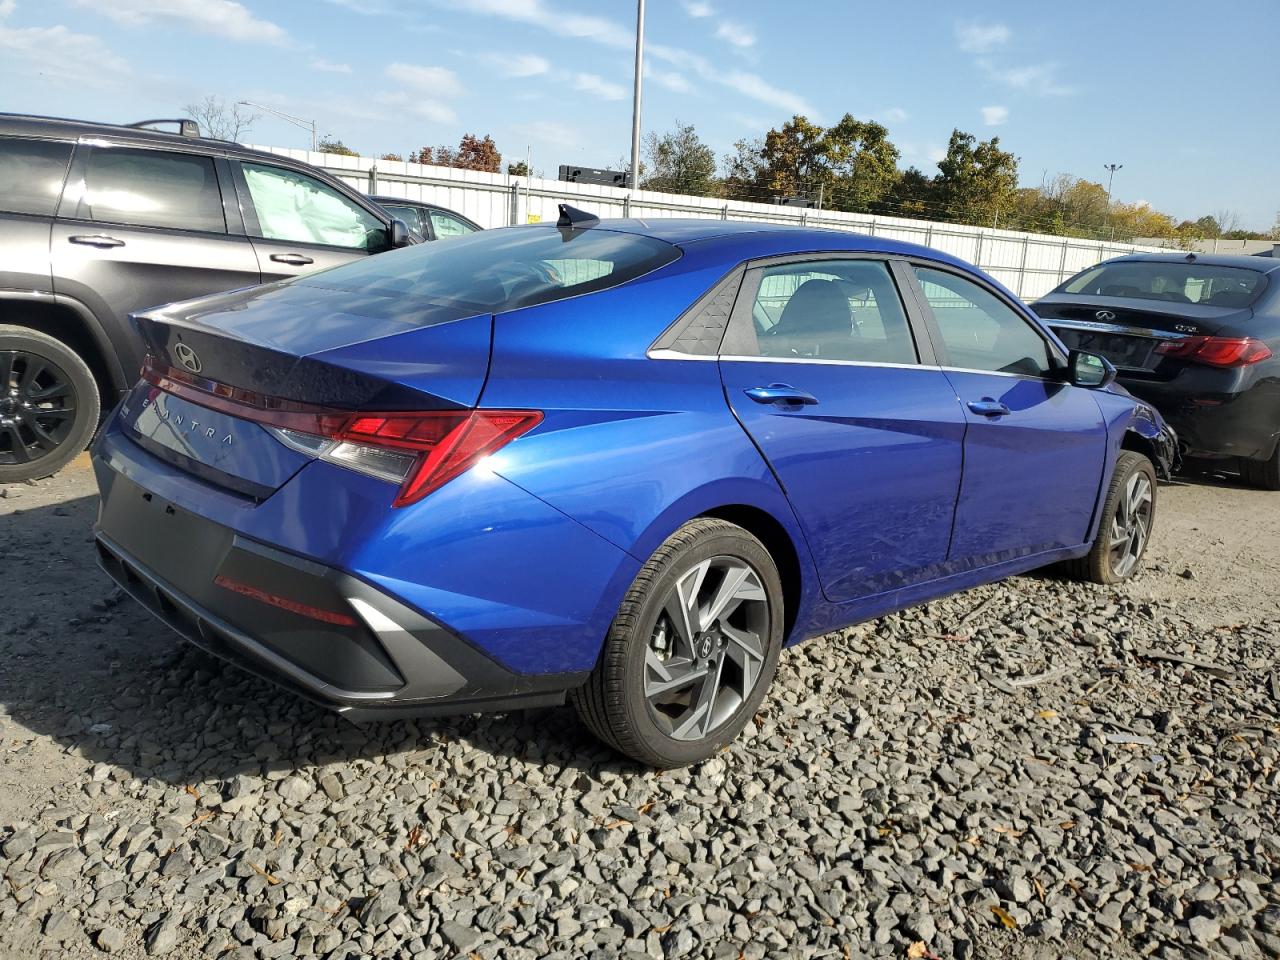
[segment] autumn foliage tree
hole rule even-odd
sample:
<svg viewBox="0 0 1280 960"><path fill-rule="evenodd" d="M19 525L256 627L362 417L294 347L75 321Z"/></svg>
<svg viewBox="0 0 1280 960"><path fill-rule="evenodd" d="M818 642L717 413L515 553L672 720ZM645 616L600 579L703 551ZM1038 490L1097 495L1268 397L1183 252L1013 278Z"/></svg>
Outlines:
<svg viewBox="0 0 1280 960"><path fill-rule="evenodd" d="M409 162L496 173L501 171L501 156L491 136L480 138L468 133L463 135L457 148L441 145L434 148L425 146L409 155Z"/></svg>

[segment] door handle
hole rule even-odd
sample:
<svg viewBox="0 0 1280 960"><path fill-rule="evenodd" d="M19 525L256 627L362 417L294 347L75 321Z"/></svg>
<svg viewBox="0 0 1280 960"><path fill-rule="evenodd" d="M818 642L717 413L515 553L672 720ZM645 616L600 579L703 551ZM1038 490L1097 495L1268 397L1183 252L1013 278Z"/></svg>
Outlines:
<svg viewBox="0 0 1280 960"><path fill-rule="evenodd" d="M286 253L282 254L271 254L270 260L277 262L295 266L307 265L314 263L313 259L304 255L295 253Z"/></svg>
<svg viewBox="0 0 1280 960"><path fill-rule="evenodd" d="M767 386L744 389L745 394L756 402L764 404L772 403L781 404L801 404L810 405L818 403L818 399L811 394L783 383L772 383Z"/></svg>
<svg viewBox="0 0 1280 960"><path fill-rule="evenodd" d="M1010 408L1002 402L985 398L979 401L971 401L967 405L972 412L983 416L994 417L1007 415L1011 413Z"/></svg>
<svg viewBox="0 0 1280 960"><path fill-rule="evenodd" d="M71 243L91 246L99 248L111 248L124 246L126 242L117 238L105 235L72 235L68 239Z"/></svg>

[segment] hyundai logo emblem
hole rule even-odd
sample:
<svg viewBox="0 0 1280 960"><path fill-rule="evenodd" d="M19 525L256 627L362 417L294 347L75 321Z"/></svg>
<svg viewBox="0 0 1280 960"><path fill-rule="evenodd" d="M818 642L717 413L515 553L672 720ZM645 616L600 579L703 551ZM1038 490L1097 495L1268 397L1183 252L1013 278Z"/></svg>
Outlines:
<svg viewBox="0 0 1280 960"><path fill-rule="evenodd" d="M198 373L202 370L202 365L198 356L192 348L186 344L179 342L175 348L175 355L180 364L188 370L194 373Z"/></svg>
<svg viewBox="0 0 1280 960"><path fill-rule="evenodd" d="M1095 318L1100 321L1108 322L1116 320L1116 314L1109 310L1098 310L1095 314Z"/></svg>

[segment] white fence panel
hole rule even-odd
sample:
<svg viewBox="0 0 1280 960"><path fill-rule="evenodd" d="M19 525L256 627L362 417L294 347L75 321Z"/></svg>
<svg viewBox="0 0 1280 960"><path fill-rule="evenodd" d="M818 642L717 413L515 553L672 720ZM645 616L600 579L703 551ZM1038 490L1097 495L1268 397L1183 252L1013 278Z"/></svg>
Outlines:
<svg viewBox="0 0 1280 960"><path fill-rule="evenodd" d="M848 231L924 245L978 265L1025 300L1034 300L1081 270L1110 257L1159 248L935 222L644 191L390 161L267 147L259 148L309 162L365 192L425 201L450 208L487 228L557 219L557 203L568 202L604 217L673 217L727 219L811 226Z"/></svg>

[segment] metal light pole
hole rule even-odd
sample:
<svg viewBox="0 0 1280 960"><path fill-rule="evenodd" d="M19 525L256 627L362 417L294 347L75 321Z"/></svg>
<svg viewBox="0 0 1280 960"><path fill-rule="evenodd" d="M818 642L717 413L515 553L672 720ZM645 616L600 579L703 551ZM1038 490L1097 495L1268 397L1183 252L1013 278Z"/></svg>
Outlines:
<svg viewBox="0 0 1280 960"><path fill-rule="evenodd" d="M638 189L640 146L642 84L644 18L645 0L637 0L637 13L635 54L633 114L631 150L631 164L629 180L631 189Z"/></svg>
<svg viewBox="0 0 1280 960"><path fill-rule="evenodd" d="M1110 217L1112 201L1112 185L1115 173L1119 170L1123 168L1122 164L1110 163L1112 164L1104 164L1104 169L1108 171L1109 175L1107 189L1107 202L1106 217L1108 226L1110 229ZM1112 229L1112 236L1115 234Z"/></svg>
<svg viewBox="0 0 1280 960"><path fill-rule="evenodd" d="M237 104L253 107L267 112L279 118L302 128L310 130L312 143L311 148L312 152L317 152L318 144L316 122L291 115L277 109L261 103L241 99Z"/></svg>

